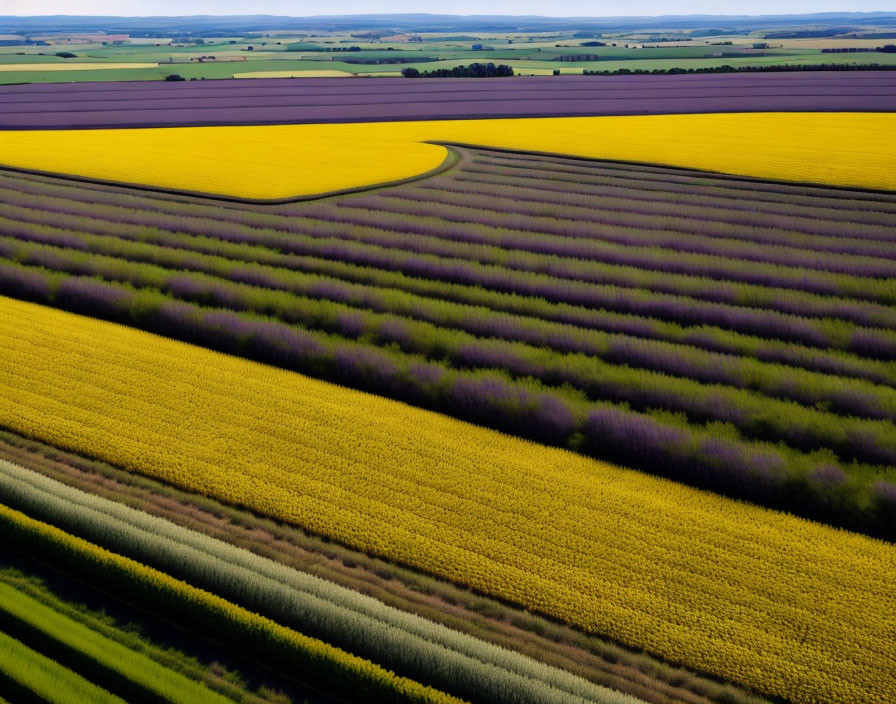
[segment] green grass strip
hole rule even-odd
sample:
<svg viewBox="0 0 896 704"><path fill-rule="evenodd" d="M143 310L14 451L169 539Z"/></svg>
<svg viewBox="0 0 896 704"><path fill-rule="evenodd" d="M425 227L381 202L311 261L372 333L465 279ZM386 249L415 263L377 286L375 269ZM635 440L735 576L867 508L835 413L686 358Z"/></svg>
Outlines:
<svg viewBox="0 0 896 704"><path fill-rule="evenodd" d="M43 701L53 704L124 704L124 701L30 648L5 633L0 632L0 686L13 691L4 692L10 697L14 691L24 700Z"/></svg>
<svg viewBox="0 0 896 704"><path fill-rule="evenodd" d="M136 652L106 637L44 605L7 584L0 583L0 620L16 622L11 630L19 629L30 634L25 640L76 671L90 672L92 678L129 700L156 700L160 698L173 704L226 704L233 701L210 690L203 685L165 667L142 654Z"/></svg>
<svg viewBox="0 0 896 704"><path fill-rule="evenodd" d="M128 593L130 599L149 603L170 619L201 628L206 636L228 643L238 643L243 650L269 665L297 675L333 692L350 697L350 701L389 704L459 704L461 700L392 673L370 662L323 642L292 630L161 572L104 549L0 504L0 536L25 552L38 554L58 567L88 579L94 584Z"/></svg>

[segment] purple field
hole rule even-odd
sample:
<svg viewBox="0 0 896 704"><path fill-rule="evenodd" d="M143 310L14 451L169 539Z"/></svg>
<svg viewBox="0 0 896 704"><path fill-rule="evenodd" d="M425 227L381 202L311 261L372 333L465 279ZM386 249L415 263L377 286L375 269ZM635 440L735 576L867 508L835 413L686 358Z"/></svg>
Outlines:
<svg viewBox="0 0 896 704"><path fill-rule="evenodd" d="M378 121L440 119L773 111L896 111L896 72L865 72L828 72L588 77L579 76L523 77L487 80L469 79L337 78L215 80L168 83L160 82L41 84L0 87L0 129L34 129Z"/></svg>

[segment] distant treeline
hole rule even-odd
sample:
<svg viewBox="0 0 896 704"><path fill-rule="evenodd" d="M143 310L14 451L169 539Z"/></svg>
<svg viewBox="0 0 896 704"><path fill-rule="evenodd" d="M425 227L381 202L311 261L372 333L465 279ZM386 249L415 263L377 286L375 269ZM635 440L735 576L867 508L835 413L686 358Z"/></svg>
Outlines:
<svg viewBox="0 0 896 704"><path fill-rule="evenodd" d="M467 66L457 66L450 69L435 69L422 72L414 68L407 68L402 70L402 76L409 78L447 77L460 78L510 77L514 75L513 67L505 65L496 65L492 63L474 63Z"/></svg>
<svg viewBox="0 0 896 704"><path fill-rule="evenodd" d="M764 33L763 37L767 39L794 39L838 37L845 34L854 33L858 29L854 27L832 27L825 29L817 29L788 31L770 32Z"/></svg>
<svg viewBox="0 0 896 704"><path fill-rule="evenodd" d="M802 65L794 64L763 66L742 66L736 67L728 65L713 67L691 68L649 69L620 69L612 71L608 70L583 70L583 75L597 75L601 76L620 75L649 75L711 73L746 73L769 72L816 71L859 71L896 70L896 65L884 65L874 63L870 64L820 64Z"/></svg>
<svg viewBox="0 0 896 704"><path fill-rule="evenodd" d="M303 42L286 45L285 51L290 52L319 52L324 53L331 52L358 52L362 51L362 47L355 45L344 47L325 47L311 43ZM391 47L384 50L395 50Z"/></svg>

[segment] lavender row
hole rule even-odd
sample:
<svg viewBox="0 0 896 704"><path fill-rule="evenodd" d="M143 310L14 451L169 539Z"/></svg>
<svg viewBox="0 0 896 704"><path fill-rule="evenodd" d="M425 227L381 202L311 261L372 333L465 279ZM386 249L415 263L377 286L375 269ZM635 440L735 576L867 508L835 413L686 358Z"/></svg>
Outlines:
<svg viewBox="0 0 896 704"><path fill-rule="evenodd" d="M662 257L662 252L632 251L626 243L631 230L622 230L617 242L599 241L565 241L568 237L533 233L522 230L510 231L511 238L486 237L489 231L504 231L491 226L458 228L436 220L427 222L379 211L348 215L326 204L306 204L294 210L293 217L275 216L262 213L179 203L161 207L152 202L142 202L140 210L152 210L150 214L133 212L133 199L125 195L120 202L109 194L89 195L85 202L112 204L105 217L125 222L178 228L196 232L198 227L214 228L208 219L295 232L308 231L308 225L319 230L323 222L340 222L352 226L351 237L356 226L440 237L450 240L510 246L534 253L572 257L691 276L698 275L718 279L741 280L759 286L809 288L815 293L874 297L878 292L885 302L896 301L896 286L891 282L872 282L839 278L834 283L828 275L809 278L804 270L786 276L776 265L749 268L746 273L740 260L728 265L715 255L677 255L672 260ZM71 194L45 195L38 189L26 185L14 194L0 192L6 202L78 215L96 216L96 212L81 201L71 200ZM735 304L742 300L749 300L751 305L762 305L763 296L741 291L722 299L712 298L712 292L703 290L700 296ZM797 303L794 294L783 299L790 313L805 315L817 315L812 310ZM202 217L206 222L177 220L175 225L158 217L159 212L185 217ZM853 315L858 311L859 318L849 318L864 324L875 324L864 307L852 305ZM686 293L688 287L672 288L673 280L666 277L655 277L663 281L664 291ZM335 201L347 205L359 202L358 197ZM624 285L624 277L618 277L613 283ZM312 215L319 223L307 222ZM69 203L60 203L58 198L65 198ZM839 315L835 311L822 315ZM562 276L555 266L554 274ZM116 212L110 208L126 208ZM333 227L334 234L342 231ZM580 273L571 278L582 278Z"/></svg>
<svg viewBox="0 0 896 704"><path fill-rule="evenodd" d="M365 243L443 257L469 259L529 273L548 273L555 277L583 282L645 289L730 305L763 308L804 317L835 317L868 326L896 327L896 310L886 306L773 289L767 287L719 281L712 277L662 273L663 254L591 242L577 242L518 231L492 237L485 228L453 229L437 222L431 223L374 212L363 218L350 218L350 229L339 226L337 216L325 220L326 210L317 213L320 220L294 219L287 221L285 229L294 234L316 237L343 237ZM175 229L195 234L234 229L234 224L228 221L210 223L205 219L169 219L156 214L93 208L71 201L28 199L0 191L0 201L24 204L7 206L7 214L20 220L99 231L115 231L105 220ZM874 282L865 286L866 293L892 291L896 299L896 285L891 282ZM505 249L509 246L523 250L523 254L509 255ZM89 220L100 213L107 214L103 221ZM660 272L649 271L646 262L652 263ZM252 235L259 235L259 229L248 226ZM404 233L415 235L410 242ZM812 279L818 285L824 279ZM854 288L865 282L853 282Z"/></svg>
<svg viewBox="0 0 896 704"><path fill-rule="evenodd" d="M390 269L362 266L328 258L287 254L255 244L228 242L211 238L154 230L127 232L110 228L114 234L97 235L7 220L1 229L20 240L52 243L63 247L85 251L94 251L193 270L210 272L244 282L272 287L274 269L327 276L327 290L332 289L332 282L361 284L378 290L359 299L374 307L380 295L394 296L402 294L419 298L421 303L410 303L411 315L423 316L420 310L431 308L442 311L453 303L466 304L490 314L508 313L518 317L529 327L552 322L570 326L577 335L580 328L652 340L668 341L728 355L745 356L819 372L863 379L887 385L896 384L896 368L874 360L762 339L707 326L685 327L655 319L548 302L542 298L527 297L487 290L483 288L414 277ZM558 339L565 339L570 331L562 331Z"/></svg>
<svg viewBox="0 0 896 704"><path fill-rule="evenodd" d="M758 100L753 96L644 99L640 97L554 100L546 101L541 98L456 102L427 101L399 104L390 102L361 105L314 106L300 105L286 107L266 106L215 108L190 107L153 110L128 108L53 112L41 110L0 114L0 129L75 129L141 128L187 126L256 125L311 123L386 122L427 120L534 117L754 112L758 109L764 111L810 112L835 111L896 111L896 95L882 96L769 96Z"/></svg>
<svg viewBox="0 0 896 704"><path fill-rule="evenodd" d="M692 214L682 207L664 208L668 213L652 212L657 209L623 199L578 199L573 203L556 202L558 198L528 195L511 186L499 186L494 188L466 187L435 179L403 189L386 189L376 193L378 197L446 205L452 209L482 210L502 215L507 213L534 218L547 218L565 223L589 225L598 234L617 228L631 229L648 235L655 233L659 234L657 245L667 247L662 236L675 232L683 243L688 243L708 239L714 244L739 247L744 251L773 248L782 253L798 250L813 255L830 253L879 259L893 259L896 240L892 227L841 224L829 225L816 221L816 230L827 230L828 234L807 234L807 231L788 229L783 219L777 224L767 222L762 226L746 223L752 216L740 217L735 213L727 214L727 218L713 217L711 212L700 217L701 208L696 208ZM868 238L854 236L859 231L866 233Z"/></svg>
<svg viewBox="0 0 896 704"><path fill-rule="evenodd" d="M669 235L675 236L685 251L694 251L694 244L708 238L713 244L738 247L738 254L725 253L721 256L748 258L756 250L772 249L779 253L801 251L811 256L834 254L896 261L896 235L893 228L878 228L881 238L872 237L874 228L865 225L851 226L843 224L827 227L819 224L818 230L839 231L839 235L811 235L770 225L759 227L739 222L737 215L728 221L707 217L694 217L687 213L655 214L650 209L624 200L615 201L605 200L567 204L540 195L533 198L527 197L513 187L482 188L476 187L459 187L434 181L400 190L384 190L375 194L381 198L394 198L410 202L445 205L452 209L470 209L503 216L512 212L513 216L533 218L536 228L543 218L590 227L601 239L605 231L609 233L608 241L618 241L617 228L636 230L641 236L637 246L656 246L669 248ZM870 234L868 239L852 236L854 230L862 230ZM388 206L384 209L404 211L404 207L392 208ZM893 237L893 241L886 241L887 236Z"/></svg>
<svg viewBox="0 0 896 704"><path fill-rule="evenodd" d="M891 192L874 192L820 185L782 183L740 176L642 164L618 163L597 160L533 154L508 154L482 147L471 163L477 168L485 167L502 169L508 173L527 174L543 180L569 180L573 177L584 183L597 182L607 177L630 182L642 182L660 185L667 183L707 189L711 193L717 190L733 190L747 198L753 199L774 197L780 199L799 198L804 204L810 204L819 198L829 201L840 196L850 208L860 207L868 210L893 213L896 208L896 196Z"/></svg>
<svg viewBox="0 0 896 704"><path fill-rule="evenodd" d="M361 244L330 237L326 230L305 237L247 229L218 227L216 236L232 241L260 243L296 254L342 257L355 263L384 267L400 267L405 273L426 278L435 277L450 281L543 297L555 301L596 306L672 319L689 325L709 323L767 337L776 337L821 347L842 346L858 332L862 339L878 339L888 349L886 340L894 336L882 330L861 329L833 320L811 320L770 311L735 307L676 296L659 296L647 291L556 279L557 267L549 268L545 274L517 273L502 267L481 265L473 261L409 254L403 246L405 240L397 235L384 248L382 235L378 244ZM36 221L60 225L86 225L85 229L112 234L120 233L123 226L101 220L58 218L56 223L48 212L29 211ZM862 353L866 344L856 350ZM130 228L139 234L140 228Z"/></svg>
<svg viewBox="0 0 896 704"><path fill-rule="evenodd" d="M413 355L375 348L364 342L336 339L260 317L176 301L159 292L135 290L90 279L20 271L0 262L0 291L130 325L381 394L543 442L571 446L599 458L615 460L623 442L630 447L625 463L699 486L890 538L892 527L880 519L894 508L885 502L888 492L880 492L881 476L889 478L892 470L856 465L844 467L827 455L799 453L784 447L748 441L712 427L700 428L606 403L591 403L565 390L546 390L532 381L511 379L500 373L451 370Z"/></svg>
<svg viewBox="0 0 896 704"><path fill-rule="evenodd" d="M724 226L717 236L785 244L790 246L826 251L837 251L833 247L853 246L869 248L866 254L877 256L878 251L890 257L893 250L882 247L882 243L896 243L896 237L891 216L876 214L881 223L851 222L846 211L823 211L805 215L795 215L793 207L781 208L779 213L757 210L755 206L735 208L680 198L663 201L645 199L636 195L639 191L618 196L570 193L562 190L544 190L536 185L528 188L502 183L487 184L460 181L453 175L434 177L414 184L414 188L399 192L407 194L424 191L442 197L455 193L465 198L488 196L490 205L494 205L491 197L500 200L513 199L536 214L562 215L563 219L586 220L608 224L629 224L632 220L620 218L625 214L645 216L647 220L638 219L637 225L646 229L665 229L651 224L650 218L671 218L681 222L667 227L689 227L694 222ZM605 215L619 220L605 220Z"/></svg>
<svg viewBox="0 0 896 704"><path fill-rule="evenodd" d="M699 234L699 222L692 225L688 231L667 229L647 230L633 225L604 225L598 222L579 221L525 214L513 209L512 201L507 203L506 211L482 207L482 199L471 198L472 203L478 202L480 207L452 205L445 209L444 203L421 201L419 197L399 197L376 194L357 196L339 201L340 209L370 210L397 216L411 216L415 218L430 218L463 225L479 225L573 238L606 241L630 247L657 247L668 251L670 256L681 254L699 254L738 260L742 262L754 262L873 278L896 278L896 262L877 258L845 255L832 256L783 246L763 245L713 237L712 227ZM634 224L638 218L625 218Z"/></svg>
<svg viewBox="0 0 896 704"><path fill-rule="evenodd" d="M710 352L689 346L644 340L625 335L604 333L498 313L484 308L428 299L399 290L374 289L316 275L309 275L271 266L247 265L235 268L231 260L86 235L75 237L51 233L32 232L28 241L55 245L51 247L26 247L17 244L22 240L0 238L0 254L17 262L80 274L123 276L128 283L166 288L161 272L145 268L133 270L103 258L85 259L85 252L107 255L129 262L157 265L173 271L187 270L314 299L419 321L475 336L520 342L565 354L583 354L598 357L609 363L640 368L699 381L755 390L772 397L795 400L807 405L826 404L837 412L868 418L896 420L896 392L873 385ZM406 333L413 339L432 339L436 333L429 327ZM442 340L434 348L440 355L449 346ZM213 302L218 305L233 304L219 295ZM408 324L391 317L392 328ZM520 375L536 374L530 370L516 370ZM415 352L427 353L433 350L414 347ZM360 326L370 334L372 323Z"/></svg>
<svg viewBox="0 0 896 704"><path fill-rule="evenodd" d="M712 187L714 194L698 193L696 187L667 184L647 188L628 183L584 184L573 181L562 183L553 182L533 176L498 174L485 169L468 166L452 172L450 182L456 186L470 188L511 187L528 199L536 196L563 202L568 198L572 202L592 202L603 203L605 199L621 200L630 203L641 203L650 208L680 208L685 202L698 216L704 208L724 211L737 218L742 214L761 216L793 216L813 221L828 222L832 220L858 226L866 224L891 227L894 213L890 213L851 207L849 201L817 198L811 206L787 200L752 199L747 192L737 192L733 188L723 193ZM860 228L856 228L855 236L865 238Z"/></svg>
<svg viewBox="0 0 896 704"><path fill-rule="evenodd" d="M818 305L851 310L845 317L857 316L867 321L867 304L849 300L823 303L814 298L815 294L870 300L885 304L896 302L896 279L874 279L775 264L751 263L710 254L674 253L660 247L630 247L622 237L620 242L540 233L526 230L522 222L516 230L486 224L448 221L441 217L391 213L377 208L375 199L364 201L357 197L335 208L325 204L304 212L319 223L325 222L345 225L345 237L356 239L371 231L404 233L413 236L404 240L402 247L425 253L464 257L480 260L491 251L493 255L488 261L524 271L548 271L555 277L595 283L611 282L620 285L643 286L649 277L666 291L686 294L695 291L693 278L713 280L698 293L702 297L736 304L745 299L760 307L768 296L758 290L770 287L781 289L780 303L793 313L810 316L817 314L812 303L800 304L811 299ZM713 293L713 289L733 291L740 285L753 287L747 295ZM875 314L881 321L890 319L891 311L879 306ZM605 279L612 267L625 267L612 279ZM475 252L466 255L463 244L480 245ZM359 203L368 207L353 207Z"/></svg>
<svg viewBox="0 0 896 704"><path fill-rule="evenodd" d="M484 287L493 290L545 298L552 301L605 309L675 321L687 325L709 324L741 332L823 348L839 348L851 350L863 356L885 359L896 352L896 333L881 329L858 327L843 321L828 319L813 320L770 311L703 302L696 299L656 294L648 291L562 280L548 274L525 273L469 261L409 253L403 249L356 243L326 236L306 237L237 229L227 232L219 227L216 236L232 242L260 244L294 254L336 259L365 266L387 268L417 277ZM124 226L84 218L93 231L117 235ZM50 220L47 213L34 213L39 222ZM10 221L3 227L11 231L16 225ZM63 218L73 226L79 225L70 218ZM133 228L133 236L138 236L141 228Z"/></svg>

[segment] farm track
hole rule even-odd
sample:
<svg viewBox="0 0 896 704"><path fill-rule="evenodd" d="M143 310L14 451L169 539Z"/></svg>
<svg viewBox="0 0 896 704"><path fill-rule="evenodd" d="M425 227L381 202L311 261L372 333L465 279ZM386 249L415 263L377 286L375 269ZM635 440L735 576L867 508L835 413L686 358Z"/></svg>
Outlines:
<svg viewBox="0 0 896 704"><path fill-rule="evenodd" d="M480 80L458 79L451 81L451 93L446 95L446 82L439 79L360 78L279 80L264 79L190 82L181 85L154 82L107 85L86 83L58 86L51 90L39 85L0 87L0 129L40 129L294 123L313 122L360 122L439 119L775 111L886 111L896 109L896 80L887 72L855 72L847 76L835 71L793 75L767 74L606 77L562 76Z"/></svg>
<svg viewBox="0 0 896 704"><path fill-rule="evenodd" d="M753 181L678 170L456 148L462 159L451 171L421 182L307 203L255 206L146 194L134 189L78 184L49 176L0 174L0 291L131 324L394 396L393 374L407 375L399 398L528 436L534 427L513 406L533 404L543 416L536 439L561 444L584 432L583 451L659 473L668 444L636 459L608 445L590 445L588 425L604 412L645 426L639 433L668 434L670 443L695 442L676 478L873 532L875 502L886 496L896 462L896 263L891 259L893 195L763 183L754 200ZM806 484L811 498L799 507L785 502L776 485L787 478ZM725 444L742 459L715 469L718 423L727 424ZM711 220L685 197L691 187L713 203ZM744 482L742 474L767 473L772 487ZM235 344L234 331L243 329L262 343ZM508 403L501 395L517 395L497 416L483 409ZM198 316L206 322L193 330L183 316ZM451 384L471 384L471 401ZM483 375L498 375L498 386L489 391ZM223 333L219 310L232 311ZM294 340L285 351L277 339Z"/></svg>

